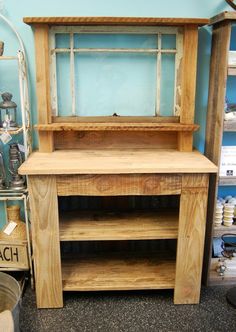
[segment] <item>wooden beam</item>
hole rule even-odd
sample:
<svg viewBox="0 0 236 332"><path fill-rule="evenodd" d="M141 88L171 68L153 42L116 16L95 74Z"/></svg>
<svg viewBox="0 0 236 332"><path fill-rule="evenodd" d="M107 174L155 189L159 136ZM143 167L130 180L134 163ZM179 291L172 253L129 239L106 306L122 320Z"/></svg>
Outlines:
<svg viewBox="0 0 236 332"><path fill-rule="evenodd" d="M226 91L228 56L229 47L230 43L231 27L230 21L226 21L213 26L212 47L211 53L210 76L208 102L205 148L205 154L215 165L219 166L220 162L222 139L224 123L224 108ZM207 285L210 273L210 263L212 251L213 221L215 210L215 206L217 195L218 179L218 175L210 175L210 187L208 201L207 222L205 246L203 277L203 282Z"/></svg>
<svg viewBox="0 0 236 332"><path fill-rule="evenodd" d="M236 12L232 11L228 12L229 11L224 11L226 12L223 12L215 16L210 19L210 23L211 25L216 24L220 22L225 21L227 20L229 24L231 20L232 21L236 21Z"/></svg>
<svg viewBox="0 0 236 332"><path fill-rule="evenodd" d="M49 29L48 25L37 24L35 27L35 46L36 68L36 85L37 97L38 119L38 124L46 124L51 123L51 117L50 94L50 87L49 74L50 70L49 63L49 50L48 37ZM53 152L53 133L39 133L39 148L40 152Z"/></svg>
<svg viewBox="0 0 236 332"><path fill-rule="evenodd" d="M192 132L178 132L178 150L184 152L191 152L193 149L193 136Z"/></svg>
<svg viewBox="0 0 236 332"><path fill-rule="evenodd" d="M30 176L28 182L31 212L32 228L32 237L36 285L37 308L58 308L63 306L62 289L61 263L60 252L59 227L58 207L56 185L56 178L53 176Z"/></svg>
<svg viewBox="0 0 236 332"><path fill-rule="evenodd" d="M198 38L198 25L188 25L190 26L185 26L184 31L184 45L182 71L182 81L181 102L180 123L186 124L190 124L194 122L195 101L196 79L197 60Z"/></svg>
<svg viewBox="0 0 236 332"><path fill-rule="evenodd" d="M180 194L181 188L181 178L177 175L167 175L145 174L124 174L116 175L111 174L107 175L61 175L57 177L57 191L59 196L83 195L84 196L106 196L141 195L175 195Z"/></svg>
<svg viewBox="0 0 236 332"><path fill-rule="evenodd" d="M40 124L34 126L39 131L49 131L47 132L56 131L90 131L88 130L97 131L141 131L182 131L189 132L195 131L199 129L199 125L194 124L190 123L191 124L171 123L157 123L159 122L151 123L134 123L130 122L124 123L125 122L117 123L119 122L113 123L115 122L107 123L89 123L91 122L84 123L80 122L74 123L62 123Z"/></svg>
<svg viewBox="0 0 236 332"><path fill-rule="evenodd" d="M24 23L32 25L38 24L53 25L140 25L144 26L167 25L183 25L188 24L205 25L209 23L209 20L205 18L166 18L160 17L162 18L146 17L104 17L99 17L24 17L23 19Z"/></svg>
<svg viewBox="0 0 236 332"><path fill-rule="evenodd" d="M175 286L174 297L174 304L190 304L199 303L203 255L206 218L206 213L208 189L208 175L203 174L199 175L182 176L182 189L180 201L179 224L179 229L177 249Z"/></svg>

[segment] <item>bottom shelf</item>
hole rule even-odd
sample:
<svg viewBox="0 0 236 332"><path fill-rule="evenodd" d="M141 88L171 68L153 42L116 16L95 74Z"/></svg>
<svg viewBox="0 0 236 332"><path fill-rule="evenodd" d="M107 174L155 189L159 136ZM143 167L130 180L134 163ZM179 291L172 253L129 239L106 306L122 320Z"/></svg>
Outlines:
<svg viewBox="0 0 236 332"><path fill-rule="evenodd" d="M74 260L66 260L62 262L62 270L63 290L68 291L97 291L120 290L169 289L174 288L175 280L175 260L161 258L160 254L156 255L155 254L143 255L135 257L135 254L130 255L118 254L104 256L103 255L93 256L89 258L83 258Z"/></svg>

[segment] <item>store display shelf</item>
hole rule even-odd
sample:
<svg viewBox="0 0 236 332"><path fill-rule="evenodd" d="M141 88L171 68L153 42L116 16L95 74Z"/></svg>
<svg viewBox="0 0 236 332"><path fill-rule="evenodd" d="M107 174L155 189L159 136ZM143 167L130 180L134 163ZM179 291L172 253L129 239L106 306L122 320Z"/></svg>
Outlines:
<svg viewBox="0 0 236 332"><path fill-rule="evenodd" d="M224 132L232 132L236 131L236 121L224 121Z"/></svg>
<svg viewBox="0 0 236 332"><path fill-rule="evenodd" d="M236 65L229 65L228 68L228 75L233 76L235 76L236 74Z"/></svg>
<svg viewBox="0 0 236 332"><path fill-rule="evenodd" d="M18 57L16 56L0 56L0 60L18 60Z"/></svg>
<svg viewBox="0 0 236 332"><path fill-rule="evenodd" d="M60 218L60 241L80 241L103 240L127 240L150 239L177 239L178 235L178 212L144 212L140 211L123 213L117 212L98 211L94 212L76 211L63 214Z"/></svg>
<svg viewBox="0 0 236 332"><path fill-rule="evenodd" d="M224 275L225 276L220 276L218 272L216 271L217 269L219 258L212 258L211 261L210 271L209 278L209 286L222 285L235 285L236 281L236 269L226 269Z"/></svg>
<svg viewBox="0 0 236 332"><path fill-rule="evenodd" d="M222 235L227 233L228 234L236 234L236 225L233 225L229 227L227 227L223 225L222 225L218 227L214 227L213 236L216 237L221 237Z"/></svg>
<svg viewBox="0 0 236 332"><path fill-rule="evenodd" d="M219 185L222 186L236 186L236 176L232 177L226 176L221 176L219 179Z"/></svg>
<svg viewBox="0 0 236 332"><path fill-rule="evenodd" d="M124 253L116 254L102 255L71 260L62 261L62 276L63 290L68 291L77 291L122 290L155 289L170 289L174 288L175 282L175 260L166 259L166 257L162 258L157 254L148 254L145 256L140 256L135 253L128 255Z"/></svg>

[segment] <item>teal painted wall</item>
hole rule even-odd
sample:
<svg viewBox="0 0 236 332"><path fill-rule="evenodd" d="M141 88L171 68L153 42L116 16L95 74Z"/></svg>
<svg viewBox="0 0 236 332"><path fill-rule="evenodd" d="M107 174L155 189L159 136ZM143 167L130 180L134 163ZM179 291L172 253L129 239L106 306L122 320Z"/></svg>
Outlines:
<svg viewBox="0 0 236 332"><path fill-rule="evenodd" d="M24 24L22 20L24 16L127 16L142 16L165 17L201 17L208 18L230 8L223 0L208 1L202 0L182 0L176 1L144 0L117 0L75 0L59 1L53 0L49 1L43 0L39 1L23 0L19 2L11 0L0 0L0 8L2 13L13 23L23 40L27 52L29 68L30 88L32 117L33 123L36 123L37 114L36 109L35 77L34 56L34 46L33 33L30 26ZM207 99L208 79L210 46L211 34L209 28L202 28L199 33L199 54L200 52L198 71L197 97L196 104L196 122L201 125L201 130L195 135L195 144L202 152L204 145L205 122ZM7 90L14 91L15 102L19 103L18 87L15 81L15 72L13 64L9 66L0 67L0 91ZM17 44L16 39L3 22L0 19L0 39L5 41L6 54L10 54L17 50Z"/></svg>
<svg viewBox="0 0 236 332"><path fill-rule="evenodd" d="M39 1L25 0L18 1L8 0L0 0L0 10L13 24L22 38L27 52L30 86L31 110L33 123L36 123L37 114L36 107L35 75L34 56L34 44L33 33L31 27L23 23L23 16L134 16L167 17L198 17L209 18L225 10L230 10L230 7L222 0L207 1L203 0L186 0L172 1L150 0L118 0L75 0L59 1L53 0L49 1L43 0ZM205 126L208 92L209 65L211 42L211 28L204 27L199 30L199 52L197 78L196 105L196 115L195 122L200 124L201 128L199 132L195 134L194 144L202 153L204 149ZM11 91L17 104L20 104L19 97L19 89L16 74L16 66L12 63L4 64L0 62L0 92L6 91ZM5 23L0 20L0 40L5 41L5 55L15 54L19 47L16 38L6 25ZM34 135L34 145L37 146L37 139Z"/></svg>

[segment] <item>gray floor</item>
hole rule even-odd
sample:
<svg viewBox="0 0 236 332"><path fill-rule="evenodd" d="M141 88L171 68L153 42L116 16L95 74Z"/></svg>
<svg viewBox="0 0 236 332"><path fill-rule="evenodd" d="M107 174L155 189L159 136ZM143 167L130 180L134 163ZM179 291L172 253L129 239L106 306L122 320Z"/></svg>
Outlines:
<svg viewBox="0 0 236 332"><path fill-rule="evenodd" d="M24 295L21 312L21 320L20 324L22 332L32 331L37 332L51 331L49 332L98 331L161 331L165 332L188 331L213 331L236 332L236 309L232 308L226 301L225 296L226 292L230 287L212 287L202 289L201 298L201 303L198 305L173 305L173 291L126 292L94 293L65 293L64 298L64 309L46 309L36 310L35 295L33 291L28 287Z"/></svg>

